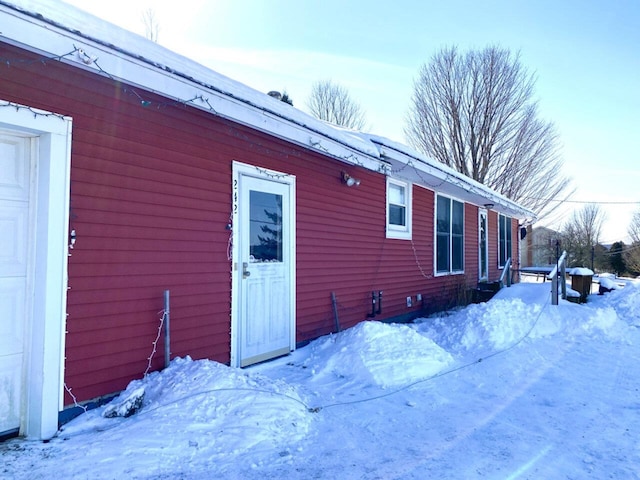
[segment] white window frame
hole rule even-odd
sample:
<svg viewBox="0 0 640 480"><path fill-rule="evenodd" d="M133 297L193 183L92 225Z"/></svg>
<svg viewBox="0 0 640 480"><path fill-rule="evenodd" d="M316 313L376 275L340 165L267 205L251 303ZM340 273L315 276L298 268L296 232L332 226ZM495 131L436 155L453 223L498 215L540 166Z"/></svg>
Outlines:
<svg viewBox="0 0 640 480"><path fill-rule="evenodd" d="M412 184L410 183L387 177L386 192L386 200L385 204L386 208L386 238L411 240L412 236ZM405 225L403 226L390 223L389 209L390 203L390 199L389 190L391 185L403 188L405 193L405 204L403 205L405 209Z"/></svg>
<svg viewBox="0 0 640 480"><path fill-rule="evenodd" d="M465 239L466 235L465 226L465 202L450 196L437 194L434 198L434 260L433 267L435 276L455 275L464 274L465 260ZM438 209L437 207L439 198L443 198L449 200L450 204L450 210L451 214L449 226L449 263L447 271L438 271L438 214ZM453 221L453 201L460 203L462 206L462 224L463 228L462 235L462 269L458 270L453 270L453 235L452 231Z"/></svg>
<svg viewBox="0 0 640 480"><path fill-rule="evenodd" d="M505 225L506 229L504 233L509 232L509 235L505 235L507 238L504 239L505 247L505 251L507 248L507 240L510 240L510 251L506 251L505 261L512 256L513 246L512 219L513 218L502 214L498 214L498 269L503 269L505 264L501 262L502 258L501 252L503 240L503 232L501 226L501 218L505 218Z"/></svg>

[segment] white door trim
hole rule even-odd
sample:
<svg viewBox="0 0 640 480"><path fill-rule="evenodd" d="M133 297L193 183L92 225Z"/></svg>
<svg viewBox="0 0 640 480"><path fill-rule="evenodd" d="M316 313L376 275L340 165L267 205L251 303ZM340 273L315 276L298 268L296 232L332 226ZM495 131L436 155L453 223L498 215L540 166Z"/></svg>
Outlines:
<svg viewBox="0 0 640 480"><path fill-rule="evenodd" d="M49 439L58 431L58 414L63 405L64 383L64 350L66 315L70 166L72 120L68 117L0 100L0 128L37 138L36 166L33 173L35 226L30 245L33 277L30 293L34 299L26 328L24 391L20 430L20 434L35 439Z"/></svg>
<svg viewBox="0 0 640 480"><path fill-rule="evenodd" d="M240 212L239 205L241 176L248 176L282 183L289 186L291 194L289 203L290 237L288 254L290 286L288 304L290 320L290 330L289 349L294 351L296 342L296 306L295 302L296 296L296 237L295 176L235 161L233 165L232 186L232 227L239 226L239 216ZM242 271L240 247L240 232L232 228L231 240L232 244L231 253L232 271L231 314L231 335L230 362L231 366L239 367L241 361L239 349L240 342L239 331L242 300L240 297L242 276Z"/></svg>

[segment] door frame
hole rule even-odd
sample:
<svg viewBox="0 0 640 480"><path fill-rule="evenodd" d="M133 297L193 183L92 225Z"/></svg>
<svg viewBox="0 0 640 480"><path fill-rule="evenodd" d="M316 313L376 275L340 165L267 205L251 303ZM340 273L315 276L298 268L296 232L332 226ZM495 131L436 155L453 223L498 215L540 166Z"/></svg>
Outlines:
<svg viewBox="0 0 640 480"><path fill-rule="evenodd" d="M294 351L296 343L296 187L296 178L292 175L251 165L237 161L233 161L232 185L231 246L231 277L232 281L231 298L231 333L230 366L239 367L241 362L240 347L240 328L242 303L241 292L242 272L240 247L241 239L240 232L234 227L240 225L240 210L239 206L240 190L243 176L251 177L283 184L289 186L289 216L290 222L288 248L289 265L288 274L290 283L288 304L290 323L289 350Z"/></svg>
<svg viewBox="0 0 640 480"><path fill-rule="evenodd" d="M34 138L35 156L31 177L33 190L30 206L35 215L32 216L34 229L29 245L32 279L28 284L28 294L35 300L31 304L25 320L25 339L21 410L19 434L29 438L45 440L54 436L58 429L58 414L63 409L64 393L64 361L66 317L69 212L72 118L0 99L0 128L21 135L28 135Z"/></svg>

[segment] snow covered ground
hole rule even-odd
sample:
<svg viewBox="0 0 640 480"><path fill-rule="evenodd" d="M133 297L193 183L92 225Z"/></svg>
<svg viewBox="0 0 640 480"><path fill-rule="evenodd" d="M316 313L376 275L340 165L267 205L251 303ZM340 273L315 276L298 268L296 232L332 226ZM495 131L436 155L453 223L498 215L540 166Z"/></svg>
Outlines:
<svg viewBox="0 0 640 480"><path fill-rule="evenodd" d="M13 439L0 445L0 478L31 479L65 478L82 479L158 478L185 479L219 478L264 479L471 479L528 479L640 479L640 284L631 284L603 296L591 295L587 305L563 303L556 307L549 306L549 284L522 283L501 291L494 300L408 325L388 325L369 321L336 335L326 336L282 359L240 371L211 361L174 360L168 369L131 383L128 393L145 388L142 410L127 418L103 418L103 408L90 411L65 426L58 436L47 444Z"/></svg>

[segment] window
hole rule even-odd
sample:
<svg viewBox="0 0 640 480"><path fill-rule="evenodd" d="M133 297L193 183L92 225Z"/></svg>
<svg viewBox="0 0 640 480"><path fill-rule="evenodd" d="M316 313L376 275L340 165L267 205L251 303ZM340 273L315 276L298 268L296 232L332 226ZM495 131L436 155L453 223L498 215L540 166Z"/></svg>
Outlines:
<svg viewBox="0 0 640 480"><path fill-rule="evenodd" d="M486 210L479 210L479 266L478 264L479 272L479 279L484 280L488 280L489 275L488 254L488 214Z"/></svg>
<svg viewBox="0 0 640 480"><path fill-rule="evenodd" d="M411 185L407 183L387 178L387 238L411 239Z"/></svg>
<svg viewBox="0 0 640 480"><path fill-rule="evenodd" d="M249 228L250 244L250 262L283 262L283 249L282 226L283 213L282 204L282 195L265 192L250 190L250 224Z"/></svg>
<svg viewBox="0 0 640 480"><path fill-rule="evenodd" d="M462 272L464 268L464 203L442 196L437 196L436 204L436 273L447 273Z"/></svg>
<svg viewBox="0 0 640 480"><path fill-rule="evenodd" d="M511 218L503 215L499 215L499 225L498 240L499 250L498 254L499 266L501 268L505 266L507 259L511 258L512 250L512 243Z"/></svg>

